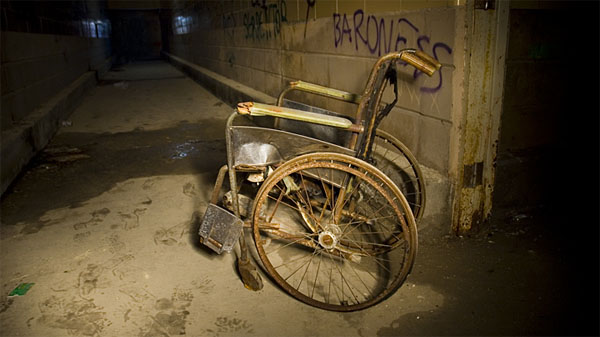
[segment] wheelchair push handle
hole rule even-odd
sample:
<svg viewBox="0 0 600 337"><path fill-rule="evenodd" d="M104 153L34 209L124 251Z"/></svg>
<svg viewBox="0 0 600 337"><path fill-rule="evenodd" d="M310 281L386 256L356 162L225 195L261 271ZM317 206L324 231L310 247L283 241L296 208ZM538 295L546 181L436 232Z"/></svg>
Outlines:
<svg viewBox="0 0 600 337"><path fill-rule="evenodd" d="M440 69L441 65L436 59L429 55L421 51L415 51L413 52L405 52L401 53L400 59L415 67L429 76L432 76L436 71Z"/></svg>

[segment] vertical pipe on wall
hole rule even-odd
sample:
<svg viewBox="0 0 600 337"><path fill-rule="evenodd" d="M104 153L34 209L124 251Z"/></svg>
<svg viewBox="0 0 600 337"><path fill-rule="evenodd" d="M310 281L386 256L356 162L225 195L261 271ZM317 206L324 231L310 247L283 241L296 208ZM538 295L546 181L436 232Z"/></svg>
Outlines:
<svg viewBox="0 0 600 337"><path fill-rule="evenodd" d="M458 126L454 131L454 145L456 158L453 162L454 168L454 199L452 222L452 228L458 235L476 230L479 224L489 216L491 209L491 198L494 180L494 159L496 155L503 95L504 71L508 29L508 1L498 1L496 9L475 9L476 1L467 1L465 15L465 68L463 72L465 87L463 93L461 112L456 120Z"/></svg>

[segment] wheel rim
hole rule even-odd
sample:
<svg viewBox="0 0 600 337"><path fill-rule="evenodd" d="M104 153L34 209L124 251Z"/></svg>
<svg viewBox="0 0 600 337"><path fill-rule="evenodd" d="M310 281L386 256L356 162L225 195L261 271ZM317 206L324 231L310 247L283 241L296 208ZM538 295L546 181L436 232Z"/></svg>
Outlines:
<svg viewBox="0 0 600 337"><path fill-rule="evenodd" d="M415 157L405 145L387 132L378 129L373 146L372 153L373 165L379 169L391 179L398 187L407 200L417 222L422 218L424 212L426 199L426 190L423 175Z"/></svg>
<svg viewBox="0 0 600 337"><path fill-rule="evenodd" d="M414 218L406 200L391 180L374 167L353 157L331 153L303 155L286 163L273 172L263 184L256 197L253 214L253 233L258 254L266 271L276 283L297 299L320 308L339 311L350 311L364 309L377 303L391 295L403 282L411 269L416 251L416 228Z"/></svg>

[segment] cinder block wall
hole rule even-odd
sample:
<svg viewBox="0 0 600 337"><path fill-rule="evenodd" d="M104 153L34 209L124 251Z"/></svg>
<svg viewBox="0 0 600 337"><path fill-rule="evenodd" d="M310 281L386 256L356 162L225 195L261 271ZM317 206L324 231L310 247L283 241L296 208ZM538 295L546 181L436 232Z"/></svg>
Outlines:
<svg viewBox="0 0 600 337"><path fill-rule="evenodd" d="M2 96L2 130L8 129L22 120L36 108L55 95L61 90L84 73L93 68L100 68L106 60L106 51L102 44L90 43L87 38L76 36L41 34L5 31L1 35L2 62L1 67L2 84L1 88Z"/></svg>
<svg viewBox="0 0 600 337"><path fill-rule="evenodd" d="M223 2L201 1L178 1L172 9L170 26L163 24L168 31L164 49L171 54L274 97L292 80L300 80L362 94L372 67L381 55L407 47L420 49L437 58L443 65L442 70L430 78L406 65L399 65L399 101L381 127L394 135L407 145L423 166L428 180L428 203L423 223L434 223L444 231L450 220L450 184L449 180L450 142L453 123L452 101L457 80L453 79L455 64L464 62L463 41L455 42L457 28L464 19L464 4L459 1L340 1L314 1L313 7L303 0L245 0ZM351 116L356 112L356 105L295 93L290 97Z"/></svg>
<svg viewBox="0 0 600 337"><path fill-rule="evenodd" d="M61 120L67 119L71 112L77 105L85 91L95 83L97 76L107 71L111 65L110 52L109 27L101 2L24 2L7 0L0 3L2 30L0 34L1 46L1 86L0 125L2 132L1 142L0 193L4 192L20 171L37 152L43 149L59 127Z"/></svg>
<svg viewBox="0 0 600 337"><path fill-rule="evenodd" d="M400 66L400 101L382 126L404 142L424 165L443 173L448 170L451 117L452 77L454 58L455 19L457 12L456 1L316 1L313 7L307 7L307 1L277 0L276 1L180 2L173 12L174 21L168 48L172 54L275 97L289 80L302 80L361 94L372 66L381 55L407 47L418 48L434 56L446 66L431 79L408 66ZM312 96L310 100L313 104L351 115L355 112L356 106Z"/></svg>

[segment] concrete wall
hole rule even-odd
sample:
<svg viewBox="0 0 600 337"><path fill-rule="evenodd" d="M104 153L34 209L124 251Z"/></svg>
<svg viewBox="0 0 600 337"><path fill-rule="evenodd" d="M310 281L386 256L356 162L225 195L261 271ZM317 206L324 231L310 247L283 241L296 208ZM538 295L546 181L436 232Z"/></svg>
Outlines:
<svg viewBox="0 0 600 337"><path fill-rule="evenodd" d="M54 4L13 1L3 1L0 8L2 12L1 57L1 101L2 105L1 120L2 130L7 130L23 119L34 110L80 76L89 70L103 72L110 68L110 44L109 40L110 26L106 18L102 1L88 2L58 2Z"/></svg>
<svg viewBox="0 0 600 337"><path fill-rule="evenodd" d="M314 7L307 7L307 1L274 1L182 2L173 9L173 21L167 47L171 54L276 98L288 81L298 79L362 94L368 76L377 58L389 52L407 47L418 48L434 56L444 65L440 72L429 78L408 66L399 66L400 101L381 126L406 144L431 176L433 192L429 211L437 215L444 213L449 217L448 207L450 186L448 180L450 136L452 125L453 72L455 62L463 62L463 50L455 50L457 18L463 9L453 1L316 1ZM315 96L296 95L291 97L352 116L357 106ZM178 22L182 18L190 25L177 32ZM438 218L439 223L448 220Z"/></svg>
<svg viewBox="0 0 600 337"><path fill-rule="evenodd" d="M432 78L417 73L409 66L400 67L400 101L383 126L407 144L422 163L441 172L448 170L448 146L451 121L452 74L455 52L453 48L456 8L447 6L447 2L432 2L442 7L437 8L389 13L389 9L401 10L400 2L366 2L366 12L362 1L355 3L340 1L336 12L335 1L317 2L308 21L304 21L301 13L306 13L305 1L276 1L267 3L267 14L261 6L218 13L218 8L198 13L192 10L182 11L174 15L191 16L199 22L190 34L173 35L170 47L172 54L276 97L287 81L298 79L362 94L371 68L378 57L388 52L407 47L420 47L429 54L435 54L446 67ZM355 106L311 96L313 104L352 115L355 111ZM267 16L274 23L255 24Z"/></svg>
<svg viewBox="0 0 600 337"><path fill-rule="evenodd" d="M2 31L1 42L2 62L1 66L2 91L2 130L8 129L23 119L34 110L88 70L102 68L108 56L103 48L102 41L94 41L90 42L87 38L74 36L39 34Z"/></svg>
<svg viewBox="0 0 600 337"><path fill-rule="evenodd" d="M0 122L2 137L0 193L3 193L20 171L39 150L43 149L59 127L61 121L66 120L85 92L95 82L97 77L108 70L111 66L109 37L107 29L108 25L107 20L99 21L103 18L101 2L73 3L71 8L68 3L58 3L57 7L45 4L39 7L34 3L8 1L2 3L1 59L1 97Z"/></svg>

